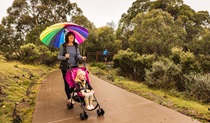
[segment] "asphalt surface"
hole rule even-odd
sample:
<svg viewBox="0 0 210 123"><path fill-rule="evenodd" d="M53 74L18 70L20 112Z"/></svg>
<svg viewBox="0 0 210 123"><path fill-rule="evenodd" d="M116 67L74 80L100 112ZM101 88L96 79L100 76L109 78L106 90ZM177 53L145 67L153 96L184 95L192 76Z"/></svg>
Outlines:
<svg viewBox="0 0 210 123"><path fill-rule="evenodd" d="M96 109L92 111L87 111L88 119L82 121L79 114L83 112L82 108L78 102L75 102L73 109L67 109L66 105L67 101L66 96L64 90L64 84L62 79L61 70L56 70L48 75L44 78L41 86L40 86L36 101L35 110L33 116L32 123L199 123L198 121L182 114L176 111L157 104L151 101L134 94L122 89L102 80L91 74L89 74L91 84L96 92L95 95L100 105L100 107L104 109L105 113L104 115L99 117L96 112L98 110Z"/></svg>

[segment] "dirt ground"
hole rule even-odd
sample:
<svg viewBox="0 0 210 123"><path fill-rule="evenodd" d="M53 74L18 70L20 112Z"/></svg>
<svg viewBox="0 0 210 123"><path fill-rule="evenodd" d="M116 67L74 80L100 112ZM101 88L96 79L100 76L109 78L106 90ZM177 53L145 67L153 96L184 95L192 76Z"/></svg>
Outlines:
<svg viewBox="0 0 210 123"><path fill-rule="evenodd" d="M80 113L84 113L81 106L79 102L75 102L73 109L67 109L66 105L67 101L66 96L64 90L64 84L62 79L61 70L56 70L45 77L39 89L36 101L35 110L33 117L32 123L81 123L79 122L86 123L199 123L199 121L195 120L176 111L157 104L151 101L134 94L122 89L102 80L91 74L89 75L91 83L95 91L95 95L100 105L100 108L104 108L105 114L99 117L97 114L97 110L98 108L92 111L87 111L88 119L81 121L80 117Z"/></svg>

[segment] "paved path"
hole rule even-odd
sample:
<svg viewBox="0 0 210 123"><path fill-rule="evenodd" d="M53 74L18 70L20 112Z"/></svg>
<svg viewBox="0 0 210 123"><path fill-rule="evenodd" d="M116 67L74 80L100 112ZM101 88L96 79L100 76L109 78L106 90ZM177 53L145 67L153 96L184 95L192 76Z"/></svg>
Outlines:
<svg viewBox="0 0 210 123"><path fill-rule="evenodd" d="M89 75L91 83L96 93L95 95L101 106L105 111L104 116L97 117L96 110L87 112L89 116L87 120L81 121L79 116L82 111L82 109L79 103L75 103L74 107L71 111L66 108L66 101L67 103L66 96L64 90L64 86L60 70L56 70L45 77L41 86L39 89L38 95L36 101L35 111L33 115L33 119L32 123L199 123L198 121L193 119L178 112L157 104L153 102L122 89L102 80L91 74Z"/></svg>

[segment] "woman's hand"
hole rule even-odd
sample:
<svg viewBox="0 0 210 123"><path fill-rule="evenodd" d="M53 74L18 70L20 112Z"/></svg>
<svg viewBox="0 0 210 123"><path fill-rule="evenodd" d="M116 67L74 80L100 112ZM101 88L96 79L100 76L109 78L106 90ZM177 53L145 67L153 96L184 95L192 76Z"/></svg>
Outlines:
<svg viewBox="0 0 210 123"><path fill-rule="evenodd" d="M86 56L82 56L82 60L86 61Z"/></svg>
<svg viewBox="0 0 210 123"><path fill-rule="evenodd" d="M65 58L68 59L69 59L70 55L69 57L69 54L65 54Z"/></svg>

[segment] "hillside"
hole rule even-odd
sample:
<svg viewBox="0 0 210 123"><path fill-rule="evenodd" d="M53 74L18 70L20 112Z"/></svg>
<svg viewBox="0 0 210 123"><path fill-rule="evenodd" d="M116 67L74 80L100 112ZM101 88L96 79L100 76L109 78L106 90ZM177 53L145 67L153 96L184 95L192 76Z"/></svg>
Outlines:
<svg viewBox="0 0 210 123"><path fill-rule="evenodd" d="M48 73L53 70L53 69L42 66L26 65L19 62L9 62L1 60L0 63L0 109L1 107L0 114L0 122L3 123L7 123L13 121L19 121L24 119L25 122L31 122L32 114L34 110L35 101L37 93L38 88L41 84L41 79Z"/></svg>

